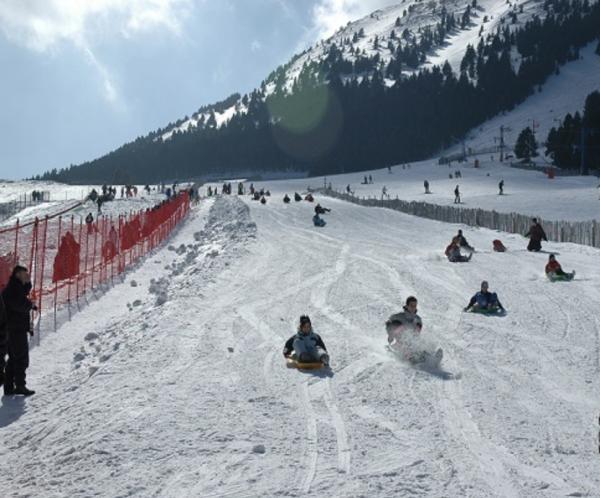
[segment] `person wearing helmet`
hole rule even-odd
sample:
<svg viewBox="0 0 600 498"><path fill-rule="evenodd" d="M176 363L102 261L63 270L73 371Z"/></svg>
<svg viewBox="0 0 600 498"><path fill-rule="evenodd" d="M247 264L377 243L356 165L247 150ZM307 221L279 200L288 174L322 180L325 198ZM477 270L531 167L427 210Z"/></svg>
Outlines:
<svg viewBox="0 0 600 498"><path fill-rule="evenodd" d="M329 358L325 344L319 335L313 330L310 318L306 315L301 315L297 332L286 341L283 351L284 357L291 358L307 363L320 361L327 367L329 364Z"/></svg>
<svg viewBox="0 0 600 498"><path fill-rule="evenodd" d="M480 291L473 296L468 304L464 309L464 311L475 310L491 311L497 309L504 311L504 308L498 298L497 294L489 291L489 285L487 281L482 281Z"/></svg>

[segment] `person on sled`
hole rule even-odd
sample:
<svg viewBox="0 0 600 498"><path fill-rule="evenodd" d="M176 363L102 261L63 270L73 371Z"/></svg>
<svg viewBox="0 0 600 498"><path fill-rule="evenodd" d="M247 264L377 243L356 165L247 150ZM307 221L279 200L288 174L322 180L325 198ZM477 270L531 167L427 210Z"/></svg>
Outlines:
<svg viewBox="0 0 600 498"><path fill-rule="evenodd" d="M560 279L569 280L573 279L575 275L575 271L568 273L564 272L560 264L556 259L554 254L550 254L548 261L545 268L545 272L548 278L552 280Z"/></svg>
<svg viewBox="0 0 600 498"><path fill-rule="evenodd" d="M498 309L502 311L506 311L500 302L496 293L489 291L489 285L487 281L482 281L480 291L473 296L468 304L464 309L465 312L472 310L475 311L479 310L486 311L493 311Z"/></svg>
<svg viewBox="0 0 600 498"><path fill-rule="evenodd" d="M439 347L436 351L434 346L421 338L422 321L417 311L417 299L413 296L409 296L406 301L402 312L396 313L390 316L386 322L386 328L389 347L395 352L403 354L404 358L414 364L425 363L431 363L431 366L439 365L443 356L443 351Z"/></svg>
<svg viewBox="0 0 600 498"><path fill-rule="evenodd" d="M464 238L463 231L459 228L457 235L454 237L456 238L461 249L464 249L473 252L475 251L474 247L470 246L470 245L465 237Z"/></svg>
<svg viewBox="0 0 600 498"><path fill-rule="evenodd" d="M445 250L445 254L450 262L469 262L474 252L470 252L468 256L463 256L460 250L460 246L457 238L455 237L450 244Z"/></svg>
<svg viewBox="0 0 600 498"><path fill-rule="evenodd" d="M325 220L321 218L318 214L315 214L312 219L314 226L319 227L324 227L326 224Z"/></svg>
<svg viewBox="0 0 600 498"><path fill-rule="evenodd" d="M315 214L321 215L331 211L331 209L322 207L319 203L314 207Z"/></svg>
<svg viewBox="0 0 600 498"><path fill-rule="evenodd" d="M288 339L284 345L283 354L285 358L292 358L303 363L320 362L325 366L329 366L329 356L325 345L321 337L313 330L310 318L306 315L301 315L297 333Z"/></svg>
<svg viewBox="0 0 600 498"><path fill-rule="evenodd" d="M420 333L422 328L422 321L417 312L417 306L418 302L415 296L409 296L406 300L403 311L391 315L385 323L388 336L388 344L392 345L398 342L403 334L410 334L417 337Z"/></svg>

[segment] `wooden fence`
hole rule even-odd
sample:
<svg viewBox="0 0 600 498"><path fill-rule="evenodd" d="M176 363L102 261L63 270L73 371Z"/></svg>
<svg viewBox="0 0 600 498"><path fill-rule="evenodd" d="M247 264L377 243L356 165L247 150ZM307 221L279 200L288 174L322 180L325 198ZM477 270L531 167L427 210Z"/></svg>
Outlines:
<svg viewBox="0 0 600 498"><path fill-rule="evenodd" d="M328 189L319 189L323 194L364 206L382 207L397 210L407 214L439 221L462 224L479 227L483 227L504 232L525 234L531 226L532 217L516 213L503 213L475 208L467 208L437 205L423 202L394 199L362 198ZM597 220L583 221L551 221L537 217L545 231L549 240L559 242L569 242L596 247L600 247L600 224Z"/></svg>

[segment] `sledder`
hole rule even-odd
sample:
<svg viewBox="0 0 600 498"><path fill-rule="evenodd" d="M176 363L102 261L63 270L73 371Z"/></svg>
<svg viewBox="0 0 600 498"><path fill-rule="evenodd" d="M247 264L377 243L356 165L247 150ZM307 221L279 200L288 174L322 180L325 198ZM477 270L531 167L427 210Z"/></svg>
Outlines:
<svg viewBox="0 0 600 498"><path fill-rule="evenodd" d="M436 367L441 362L443 355L442 349L438 349L434 354L431 348L427 348L420 336L422 325L422 321L420 317L417 313L417 298L410 295L407 299L402 312L391 315L386 322L386 329L388 336L388 344L391 351L402 354L403 358L414 364L423 363L429 363Z"/></svg>
<svg viewBox="0 0 600 498"><path fill-rule="evenodd" d="M294 367L303 369L315 369L329 366L329 358L326 347L320 336L313 331L310 319L307 315L301 315L297 333L295 334L286 341L283 351L284 356L288 362L288 367Z"/></svg>
<svg viewBox="0 0 600 498"><path fill-rule="evenodd" d="M445 252L446 256L450 262L469 262L474 252L469 252L469 255L467 256L462 255L458 239L457 237L454 237L451 243L446 247Z"/></svg>
<svg viewBox="0 0 600 498"><path fill-rule="evenodd" d="M560 264L556 259L554 254L550 254L549 257L548 262L545 268L545 273L549 280L554 281L569 281L573 279L575 275L575 271L568 273L564 272Z"/></svg>
<svg viewBox="0 0 600 498"><path fill-rule="evenodd" d="M483 281L481 284L481 289L473 296L468 304L464 309L465 312L471 311L477 313L492 314L505 312L505 309L499 301L497 294L489 291L489 285L487 281Z"/></svg>
<svg viewBox="0 0 600 498"><path fill-rule="evenodd" d="M320 217L319 214L315 214L312 219L314 226L319 227L324 227L326 224L325 220Z"/></svg>

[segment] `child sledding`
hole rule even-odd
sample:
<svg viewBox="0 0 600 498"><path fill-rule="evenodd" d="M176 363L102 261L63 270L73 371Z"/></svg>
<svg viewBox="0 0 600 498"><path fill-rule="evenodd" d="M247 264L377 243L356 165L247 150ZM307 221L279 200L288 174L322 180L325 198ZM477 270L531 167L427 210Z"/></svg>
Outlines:
<svg viewBox="0 0 600 498"><path fill-rule="evenodd" d="M556 259L554 253L549 255L548 263L546 264L545 271L547 278L551 281L571 281L575 276L575 271L568 273L563 270L560 264Z"/></svg>
<svg viewBox="0 0 600 498"><path fill-rule="evenodd" d="M310 319L307 315L301 315L297 332L286 341L283 351L283 355L287 360L287 366L291 368L308 369L317 369L329 366L329 358L326 347L320 336L313 331Z"/></svg>

